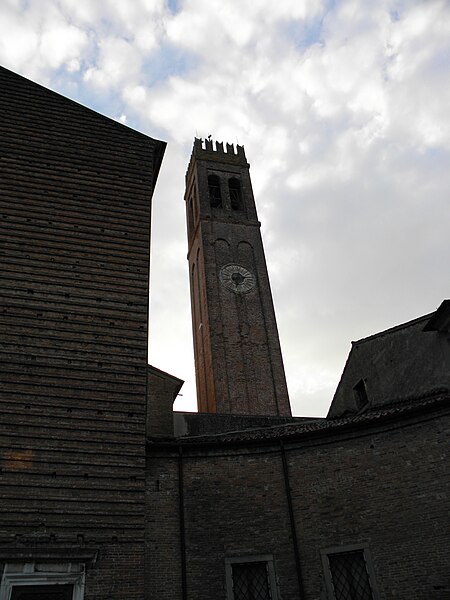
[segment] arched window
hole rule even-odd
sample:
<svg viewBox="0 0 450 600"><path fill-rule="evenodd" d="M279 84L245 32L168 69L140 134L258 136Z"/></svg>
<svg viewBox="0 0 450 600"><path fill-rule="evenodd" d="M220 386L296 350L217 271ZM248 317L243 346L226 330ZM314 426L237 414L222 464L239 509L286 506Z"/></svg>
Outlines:
<svg viewBox="0 0 450 600"><path fill-rule="evenodd" d="M231 207L234 210L242 210L242 197L241 184L239 180L235 178L231 178L228 182L229 188Z"/></svg>
<svg viewBox="0 0 450 600"><path fill-rule="evenodd" d="M210 204L211 208L218 208L222 207L222 201L220 185L220 178L216 175L208 175L208 185Z"/></svg>

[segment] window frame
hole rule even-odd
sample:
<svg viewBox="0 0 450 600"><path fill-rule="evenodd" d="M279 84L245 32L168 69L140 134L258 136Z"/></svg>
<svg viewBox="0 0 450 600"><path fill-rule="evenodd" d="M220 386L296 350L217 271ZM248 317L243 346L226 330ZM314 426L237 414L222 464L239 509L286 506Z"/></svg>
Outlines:
<svg viewBox="0 0 450 600"><path fill-rule="evenodd" d="M369 584L371 589L373 600L380 600L379 592L376 583L375 573L371 553L368 544L352 544L350 545L345 545L323 549L320 551L324 576L326 585L327 597L330 600L336 600L334 590L332 574L328 557L334 554L341 554L358 551L362 552L368 576Z"/></svg>
<svg viewBox="0 0 450 600"><path fill-rule="evenodd" d="M271 600L279 600L278 588L275 573L273 555L264 554L266 555L237 556L225 558L225 567L227 600L235 600L233 585L233 573L232 569L234 564L242 564L258 562L266 563L267 566L270 591L272 598Z"/></svg>
<svg viewBox="0 0 450 600"><path fill-rule="evenodd" d="M42 571L35 571L36 563L43 564L39 561L26 562L20 561L7 561L4 566L3 575L1 579L0 596L0 600L10 600L14 587L23 586L55 585L62 584L73 585L73 591L72 600L83 600L84 596L85 578L85 565L81 563L69 562L47 563L48 570ZM56 570L63 564L66 571Z"/></svg>

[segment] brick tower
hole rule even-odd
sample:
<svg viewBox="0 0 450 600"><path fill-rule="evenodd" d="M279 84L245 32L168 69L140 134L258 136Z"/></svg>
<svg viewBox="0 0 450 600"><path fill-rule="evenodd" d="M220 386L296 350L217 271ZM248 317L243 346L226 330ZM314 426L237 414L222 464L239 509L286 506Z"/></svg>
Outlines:
<svg viewBox="0 0 450 600"><path fill-rule="evenodd" d="M290 407L272 298L260 230L244 147L227 144L225 151L222 143L196 139L186 177L186 200L191 299L198 405L199 411L228 414L269 415L291 416Z"/></svg>

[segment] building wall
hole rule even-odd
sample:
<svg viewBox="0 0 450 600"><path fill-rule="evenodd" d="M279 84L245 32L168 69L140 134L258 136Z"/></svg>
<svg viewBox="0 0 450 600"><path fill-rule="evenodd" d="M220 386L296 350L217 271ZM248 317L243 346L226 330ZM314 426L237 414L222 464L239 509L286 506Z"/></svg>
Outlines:
<svg viewBox="0 0 450 600"><path fill-rule="evenodd" d="M423 331L425 327L433 315L427 315L413 321L398 326L354 343L332 402L328 416L332 418L341 416L347 411L356 412L358 408L355 399L354 387L359 381L364 380L369 405L373 408L396 400L429 392L431 389L450 388L450 371L449 367L450 355L450 333L446 331Z"/></svg>
<svg viewBox="0 0 450 600"><path fill-rule="evenodd" d="M147 329L150 202L164 144L142 135L1 68L0 73L0 260L1 264L0 365L0 435L1 483L0 544L27 547L80 545L101 548L97 565L87 579L86 598L141 598L143 593L144 527L145 416L147 385Z"/></svg>
<svg viewBox="0 0 450 600"><path fill-rule="evenodd" d="M149 365L148 370L148 392L146 424L146 434L150 437L156 436L165 437L172 437L174 433L173 403L177 396L183 384L183 381L160 370L154 367Z"/></svg>
<svg viewBox="0 0 450 600"><path fill-rule="evenodd" d="M146 598L152 600L166 599L177 600L181 597L182 582L180 532L179 494L178 469L178 455L172 457L147 461L146 512L145 518L146 532L146 564L145 568L146 590Z"/></svg>
<svg viewBox="0 0 450 600"><path fill-rule="evenodd" d="M426 414L405 420L362 427L285 442L288 473L304 588L304 597L299 594L294 549L280 446L278 442L255 445L237 444L200 446L183 444L183 485L187 575L187 598L194 600L225 599L225 558L273 554L281 599L287 600L327 598L320 551L332 547L358 545L369 547L381 599L427 600L446 597L450 589L447 573L449 554L445 528L448 475L446 464L445 428L448 424L448 416ZM177 458L175 450L158 444L149 448L149 475L148 486L152 509L147 516L154 522L172 523L164 537L164 553L153 549L152 570L158 573L158 588L150 577L149 586L153 598L178 600L182 598L180 582L180 524L177 517L179 503ZM159 488L155 483L155 478L160 478Z"/></svg>

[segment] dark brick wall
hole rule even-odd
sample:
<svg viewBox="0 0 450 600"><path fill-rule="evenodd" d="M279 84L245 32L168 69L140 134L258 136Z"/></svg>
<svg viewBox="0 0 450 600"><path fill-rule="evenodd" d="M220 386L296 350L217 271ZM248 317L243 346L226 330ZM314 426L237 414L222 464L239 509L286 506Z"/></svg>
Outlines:
<svg viewBox="0 0 450 600"><path fill-rule="evenodd" d="M146 514L146 566L145 570L146 590L146 597L150 600L182 600L181 554L180 537L179 489L178 482L178 456L158 458L147 461Z"/></svg>
<svg viewBox="0 0 450 600"><path fill-rule="evenodd" d="M448 478L445 438L448 416L443 413L412 417L384 424L365 425L352 431L299 437L297 441L285 442L289 478L306 600L326 598L320 551L330 547L360 544L369 546L381 599L424 600L448 598L450 584L447 573L449 557L446 524ZM183 445L183 486L184 492L188 599L225 598L225 556L273 554L281 599L297 600L299 595L285 483L279 444L198 446L188 442ZM158 573L158 588L149 586L159 599L181 599L178 582L180 529L177 522L178 498L178 477L176 452L160 444L149 448L149 491L152 507L147 516L154 523L161 519L170 524L164 537L165 552L153 552L153 570ZM155 480L162 476L165 485L156 486ZM172 569L177 564L177 575Z"/></svg>
<svg viewBox="0 0 450 600"><path fill-rule="evenodd" d="M376 577L382 598L427 600L431 598L441 598L432 585L436 575L445 576L450 556L442 525L445 521L445 498L448 493L449 480L446 459L445 429L448 425L448 416L428 421L394 426L385 430L366 431L364 436L340 440L312 449L306 454L296 451L290 452L289 465L291 480L298 483L293 485L293 505L297 517L307 597L322 584L322 576L318 560L318 549L348 544L367 543L372 553Z"/></svg>
<svg viewBox="0 0 450 600"><path fill-rule="evenodd" d="M144 481L145 457L144 447L147 382L147 325L150 209L152 190L164 144L135 132L1 68L0 73L0 283L1 303L0 326L0 420L1 494L0 544L85 544L100 547L96 584L87 582L87 598L143 598Z"/></svg>
<svg viewBox="0 0 450 600"><path fill-rule="evenodd" d="M156 436L171 437L174 433L173 410L173 403L184 382L177 378L154 367L149 365L148 370L148 389L147 418L146 435L150 437Z"/></svg>

